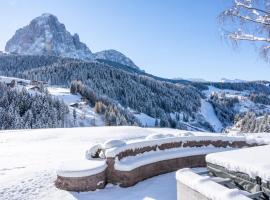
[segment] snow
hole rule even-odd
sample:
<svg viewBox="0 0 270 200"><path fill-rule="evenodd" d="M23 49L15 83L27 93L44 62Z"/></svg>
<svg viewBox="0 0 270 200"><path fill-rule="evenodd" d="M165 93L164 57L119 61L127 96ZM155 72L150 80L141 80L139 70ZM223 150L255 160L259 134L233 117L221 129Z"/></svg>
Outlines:
<svg viewBox="0 0 270 200"><path fill-rule="evenodd" d="M69 88L65 88L50 86L52 87L48 87L48 89L49 93L53 95L55 97L61 100L69 106L70 110L70 115L72 115L74 109L75 109L78 117L77 118L79 126L104 126L104 122L103 118L94 111L95 110L88 105L86 105L82 100L80 95L75 95L70 93L70 89ZM78 108L74 108L69 105L76 103L80 104ZM70 116L71 118L72 120L72 116Z"/></svg>
<svg viewBox="0 0 270 200"><path fill-rule="evenodd" d="M153 163L166 160L189 156L200 155L216 152L227 150L231 149L229 148L216 148L210 145L210 146L205 147L193 148L176 148L164 150L155 151L151 151L146 153L135 155L137 156L132 156L126 157L120 160L116 160L114 168L121 171L130 171L139 167L142 166Z"/></svg>
<svg viewBox="0 0 270 200"><path fill-rule="evenodd" d="M9 83L11 83L12 80L14 80L18 82L19 81L23 82L27 84L30 84L30 80L28 80L12 77L0 76L0 82Z"/></svg>
<svg viewBox="0 0 270 200"><path fill-rule="evenodd" d="M247 197L242 193L245 193L241 191L236 189L230 189L223 186L215 182L209 177L207 177L201 176L195 173L190 169L183 169L176 172L176 180L184 184L212 200L249 200L251 199Z"/></svg>
<svg viewBox="0 0 270 200"><path fill-rule="evenodd" d="M89 160L93 159L93 157L95 157L99 150L100 150L104 147L103 146L102 144L95 144L93 145L87 150L85 154L85 158Z"/></svg>
<svg viewBox="0 0 270 200"><path fill-rule="evenodd" d="M62 162L58 168L56 174L63 177L82 177L94 175L102 172L106 170L107 166L106 161L104 160L90 160L83 159L79 160L74 160Z"/></svg>
<svg viewBox="0 0 270 200"><path fill-rule="evenodd" d="M182 132L184 133L180 133L177 135L181 137L194 136L194 133L190 132Z"/></svg>
<svg viewBox="0 0 270 200"><path fill-rule="evenodd" d="M231 79L223 78L218 82L227 83L241 83L248 82L246 80L236 79Z"/></svg>
<svg viewBox="0 0 270 200"><path fill-rule="evenodd" d="M168 137L156 139L148 140L143 140L132 142L133 141L130 142L126 145L121 147L115 148L107 149L105 153L106 157L114 157L121 152L127 150L134 150L140 148L152 146L158 146L167 143L172 143L181 142L185 143L189 141L206 141L211 140L216 141L218 140L231 142L236 141L245 141L250 144L254 143L263 144L264 144L269 141L262 138L257 138L256 135L252 136L244 137L246 136L231 136L218 134L214 133L212 134L208 133L204 135L199 135L198 136L196 132L193 132L195 136ZM178 131L177 130L174 131L176 131L175 135L180 134L176 132Z"/></svg>
<svg viewBox="0 0 270 200"><path fill-rule="evenodd" d="M216 132L221 132L221 131L223 128L223 126L219 119L217 117L214 110L212 105L208 102L202 99L201 102L201 113L205 119L207 121L208 121L215 131Z"/></svg>
<svg viewBox="0 0 270 200"><path fill-rule="evenodd" d="M238 150L228 152L216 153L207 155L206 158L207 162L221 166L231 171L241 172L247 174L252 178L254 178L257 176L261 177L263 181L270 181L270 158L268 154L269 154L270 150L270 145L264 145L266 146L262 146L249 148Z"/></svg>
<svg viewBox="0 0 270 200"><path fill-rule="evenodd" d="M48 87L48 89L49 93L53 95L54 96L55 96L61 100L62 100L68 105L69 105L76 102L80 102L81 100L81 96L79 95L74 95L70 93L70 89L69 88L53 87Z"/></svg>
<svg viewBox="0 0 270 200"><path fill-rule="evenodd" d="M162 134L158 133L156 134L152 134L146 137L145 139L147 140L151 140L164 138L171 137L175 137L175 135L171 134Z"/></svg>
<svg viewBox="0 0 270 200"><path fill-rule="evenodd" d="M216 94L220 97L221 95L225 95L228 98L237 98L239 102L235 104L233 108L232 108L235 113L240 113L238 114L249 112L253 112L259 115L263 115L265 113L269 113L270 111L270 106L252 102L249 97L251 91L240 91L225 89L220 89L213 86L208 86L208 90L204 90L203 92L209 100L211 94L215 93ZM218 121L212 117L216 118L214 114L212 112L210 107L208 110L206 105L205 107L204 102L202 102L201 112L205 119L213 126L218 127ZM231 127L227 127L227 129L231 131L240 132L239 127L238 129L237 124L235 124ZM208 107L212 106L210 105Z"/></svg>
<svg viewBox="0 0 270 200"><path fill-rule="evenodd" d="M140 121L143 126L150 127L155 127L155 123L156 119L152 117L150 117L150 116L143 113L139 113L141 114L134 114L136 118Z"/></svg>
<svg viewBox="0 0 270 200"><path fill-rule="evenodd" d="M113 148L121 147L126 145L126 142L125 142L121 140L109 140L105 142L103 146L105 150L106 149Z"/></svg>
<svg viewBox="0 0 270 200"><path fill-rule="evenodd" d="M128 200L126 199L133 200L176 200L176 187L175 172L169 173L151 178L139 183L132 187L122 188L118 186L114 186L110 184L104 189L92 192L83 192L79 193L59 191L56 192L54 191L47 195L46 199L51 200L56 200L60 199L67 200L109 200L107 199L116 200Z"/></svg>
<svg viewBox="0 0 270 200"><path fill-rule="evenodd" d="M230 95L231 97L240 96L238 95L243 96L248 95L248 92L246 91L239 91L227 89L220 89L213 86L208 86L208 90L204 90L203 93L208 97L212 96L211 95L211 94L216 93L225 93L227 97L227 95Z"/></svg>
<svg viewBox="0 0 270 200"><path fill-rule="evenodd" d="M48 54L56 56L75 58L88 61L94 61L94 56L86 45L79 40L79 36L76 34L73 36L67 31L64 25L59 22L56 16L50 14L46 14L38 17L32 20L29 25L25 26L17 31L13 37L8 41L6 47L6 51L12 53L16 53L24 55L39 55Z"/></svg>
<svg viewBox="0 0 270 200"><path fill-rule="evenodd" d="M120 52L112 49L108 49L110 50L105 50L98 52L97 51L94 55L95 59L102 59L111 61L125 65L135 69L139 69L140 68L136 66L132 60L124 55Z"/></svg>
<svg viewBox="0 0 270 200"><path fill-rule="evenodd" d="M145 129L137 127L93 127L91 128L76 128L54 129L21 130L5 131L0 131L0 200L9 200L56 199L75 199L71 193L65 191L57 190L54 185L54 181L56 180L56 170L61 163L67 161L85 159L85 151L92 145L98 143L103 143L109 139L117 139L126 140L143 138L149 134L153 134L154 130ZM58 195L68 196L66 198L58 198Z"/></svg>
<svg viewBox="0 0 270 200"><path fill-rule="evenodd" d="M93 127L89 128L75 128L53 129L20 130L6 131L0 131L0 200L32 200L36 199L43 200L56 200L60 199L69 200L81 200L88 199L103 200L108 198L123 200L128 197L131 200L145 199L158 200L176 199L175 182L174 177L175 173L168 174L152 178L137 184L129 188L121 188L117 186L108 186L103 190L93 192L81 193L75 193L59 190L53 185L56 178L56 170L61 163L67 161L85 159L85 151L95 144L102 143L109 140L123 140L128 144L133 144L134 142L145 141L145 137L152 134L172 134L176 135L187 131L182 131L174 129L164 128L117 127ZM204 137L213 135L217 137L218 134L195 132L191 132L197 136ZM259 134L261 138L256 138L256 135L249 137L264 140L263 134ZM153 141L147 141L153 143Z"/></svg>

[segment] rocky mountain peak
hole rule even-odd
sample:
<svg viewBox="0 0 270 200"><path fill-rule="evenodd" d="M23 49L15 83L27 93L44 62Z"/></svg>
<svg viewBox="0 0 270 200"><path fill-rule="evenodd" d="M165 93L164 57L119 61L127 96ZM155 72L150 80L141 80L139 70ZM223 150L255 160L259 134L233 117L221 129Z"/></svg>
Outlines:
<svg viewBox="0 0 270 200"><path fill-rule="evenodd" d="M126 57L125 55L118 51L111 49L107 50L106 50L98 52L94 54L96 59L102 59L112 61L124 65L137 69L139 69L130 58Z"/></svg>
<svg viewBox="0 0 270 200"><path fill-rule="evenodd" d="M32 20L30 24L16 31L15 35L7 42L5 49L6 52L21 54L30 55L49 55L82 59L85 60L90 60L94 59L93 55L89 48L85 44L80 41L78 34L71 35L71 33L66 30L65 25L59 22L56 16L49 14L42 14L42 15Z"/></svg>
<svg viewBox="0 0 270 200"><path fill-rule="evenodd" d="M92 61L96 59L100 59L107 60L118 63L134 68L139 69L132 60L121 53L115 50L106 50L93 54L86 44L81 42L78 34L76 33L73 35L67 31L65 25L59 22L58 18L51 14L46 13L32 20L29 25L17 30L15 34L6 44L5 51L11 53L23 55L50 55L54 56L74 58L88 61Z"/></svg>

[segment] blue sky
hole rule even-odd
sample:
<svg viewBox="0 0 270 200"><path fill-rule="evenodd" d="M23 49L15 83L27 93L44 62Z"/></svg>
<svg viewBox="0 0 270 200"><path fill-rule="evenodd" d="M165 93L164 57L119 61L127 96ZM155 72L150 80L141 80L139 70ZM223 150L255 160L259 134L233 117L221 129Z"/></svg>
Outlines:
<svg viewBox="0 0 270 200"><path fill-rule="evenodd" d="M220 38L219 26L217 18L218 14L228 5L226 0L116 0L0 0L0 50L3 50L7 40L14 34L15 30L29 23L31 19L44 13L51 13L57 16L60 21L65 24L67 29L72 33L79 33L82 42L86 43L93 52L108 49L115 49L120 51L131 58L139 66L146 71L155 75L170 78L178 77L187 78L202 78L208 80L219 80L223 77L234 79L257 80L259 79L270 80L270 65L262 61L252 45L243 45L238 49L234 50L233 48Z"/></svg>

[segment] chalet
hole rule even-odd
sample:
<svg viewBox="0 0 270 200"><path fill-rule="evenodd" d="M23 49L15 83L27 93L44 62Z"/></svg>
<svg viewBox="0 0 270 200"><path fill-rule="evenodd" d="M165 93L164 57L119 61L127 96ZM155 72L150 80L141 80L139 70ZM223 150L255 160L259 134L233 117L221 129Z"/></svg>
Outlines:
<svg viewBox="0 0 270 200"><path fill-rule="evenodd" d="M40 86L43 85L48 85L48 83L43 81L31 80L30 83L30 85Z"/></svg>
<svg viewBox="0 0 270 200"><path fill-rule="evenodd" d="M20 80L16 82L18 83L16 84L23 86L27 86L28 85L27 82Z"/></svg>
<svg viewBox="0 0 270 200"><path fill-rule="evenodd" d="M80 107L79 106L79 103L71 103L69 106L76 108Z"/></svg>
<svg viewBox="0 0 270 200"><path fill-rule="evenodd" d="M16 86L16 82L17 81L13 80L9 83L6 83L7 86L11 88L14 88Z"/></svg>
<svg viewBox="0 0 270 200"><path fill-rule="evenodd" d="M34 91L39 91L40 93L41 89L39 86L33 86L28 89Z"/></svg>

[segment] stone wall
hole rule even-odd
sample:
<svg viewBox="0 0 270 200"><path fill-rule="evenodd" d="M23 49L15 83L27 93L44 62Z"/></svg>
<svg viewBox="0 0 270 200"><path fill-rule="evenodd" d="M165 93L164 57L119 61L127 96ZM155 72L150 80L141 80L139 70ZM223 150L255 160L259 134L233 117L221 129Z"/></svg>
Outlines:
<svg viewBox="0 0 270 200"><path fill-rule="evenodd" d="M112 159L108 159L107 177L107 181L110 183L114 184L118 184L122 187L127 187L132 186L141 181L145 179L153 177L162 174L178 170L179 169L189 167L204 167L206 166L205 157L207 155L195 155L193 156L181 157L179 158L161 161L149 164L142 166L130 171L119 171L114 169L114 160Z"/></svg>
<svg viewBox="0 0 270 200"><path fill-rule="evenodd" d="M55 185L57 188L69 191L82 192L89 191L93 191L97 189L103 189L107 183L106 182L106 171L91 176L81 177L65 177L57 176L57 180L55 181Z"/></svg>
<svg viewBox="0 0 270 200"><path fill-rule="evenodd" d="M160 145L148 146L140 148L132 149L128 149L121 152L116 155L120 161L122 158L130 156L135 156L139 154L141 154L152 151L162 150L175 148L186 147L206 147L210 145L214 146L215 147L221 147L225 148L227 147L238 148L249 147L258 146L258 144L254 143L253 144L249 144L245 141L232 141L234 142L218 140L217 141L209 140L205 140L201 141L193 141L181 142L177 142L165 143Z"/></svg>
<svg viewBox="0 0 270 200"><path fill-rule="evenodd" d="M205 167L206 165L205 158L205 154L190 156L182 157L160 161L138 167L130 171L120 171L115 169L115 159L121 160L122 159L129 156L134 156L148 152L153 151L170 149L174 148L197 147L206 147L210 145L217 147L228 147L237 148L257 146L257 144L249 144L244 141L236 141L234 142L218 140L216 141L207 140L205 141L198 141L176 142L166 143L159 145L149 146L140 148L132 149L128 149L123 151L119 153L114 157L110 157L106 158L107 168L104 172L90 176L82 177L64 177L58 176L55 185L60 189L71 191L78 191L76 192L89 191L104 188L107 183L118 184L122 187L128 187L134 185L139 182L145 179L162 174L170 172L175 171L182 168Z"/></svg>

